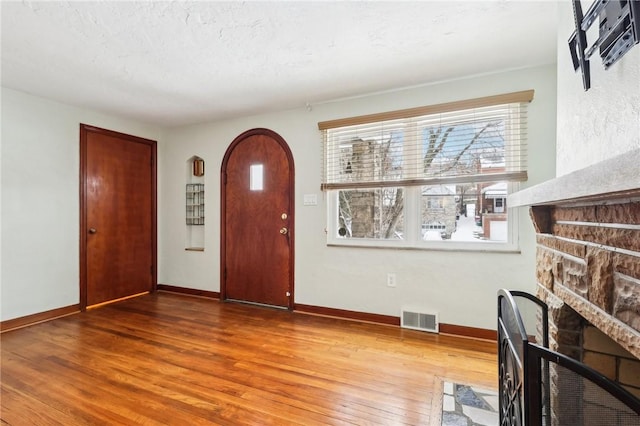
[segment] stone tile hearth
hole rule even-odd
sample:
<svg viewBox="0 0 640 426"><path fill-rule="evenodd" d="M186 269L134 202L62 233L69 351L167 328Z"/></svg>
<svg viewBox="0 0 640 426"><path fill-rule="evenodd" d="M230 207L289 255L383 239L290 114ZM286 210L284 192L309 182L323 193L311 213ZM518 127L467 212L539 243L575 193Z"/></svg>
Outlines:
<svg viewBox="0 0 640 426"><path fill-rule="evenodd" d="M497 391L493 391L470 385L459 384L448 382L443 382L443 389L442 426L497 426L499 422L498 403L498 396Z"/></svg>

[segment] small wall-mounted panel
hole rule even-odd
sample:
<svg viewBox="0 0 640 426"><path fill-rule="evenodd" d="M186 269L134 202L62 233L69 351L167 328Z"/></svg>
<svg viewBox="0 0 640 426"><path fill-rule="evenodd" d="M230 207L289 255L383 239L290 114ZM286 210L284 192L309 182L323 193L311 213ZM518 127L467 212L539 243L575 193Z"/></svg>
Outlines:
<svg viewBox="0 0 640 426"><path fill-rule="evenodd" d="M186 184L186 225L204 225L204 184Z"/></svg>

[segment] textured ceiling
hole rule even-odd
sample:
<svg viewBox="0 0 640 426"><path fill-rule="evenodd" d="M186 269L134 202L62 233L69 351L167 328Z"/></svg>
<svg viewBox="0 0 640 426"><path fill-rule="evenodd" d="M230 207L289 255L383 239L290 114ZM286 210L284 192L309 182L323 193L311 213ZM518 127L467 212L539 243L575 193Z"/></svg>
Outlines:
<svg viewBox="0 0 640 426"><path fill-rule="evenodd" d="M2 34L2 86L75 105L166 126L175 126L297 107L342 98L509 69L552 63L556 61L556 3L552 1L340 2L225 2L183 1L1 2Z"/></svg>

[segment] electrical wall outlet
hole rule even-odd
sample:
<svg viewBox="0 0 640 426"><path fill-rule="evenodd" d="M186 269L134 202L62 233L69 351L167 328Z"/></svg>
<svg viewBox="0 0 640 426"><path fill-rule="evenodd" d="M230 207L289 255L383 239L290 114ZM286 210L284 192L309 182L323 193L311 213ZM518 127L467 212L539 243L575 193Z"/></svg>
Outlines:
<svg viewBox="0 0 640 426"><path fill-rule="evenodd" d="M388 273L387 276L387 286L390 287L396 287L396 274L394 273Z"/></svg>

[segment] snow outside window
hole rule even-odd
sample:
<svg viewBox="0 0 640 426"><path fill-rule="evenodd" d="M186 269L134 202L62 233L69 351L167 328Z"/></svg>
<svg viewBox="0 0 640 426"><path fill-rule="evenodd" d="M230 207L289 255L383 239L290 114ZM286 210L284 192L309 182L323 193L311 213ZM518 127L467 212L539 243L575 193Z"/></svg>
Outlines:
<svg viewBox="0 0 640 426"><path fill-rule="evenodd" d="M517 248L517 229L516 216L506 203L507 194L517 190L518 182L526 180L526 106L533 96L533 91L528 91L432 106L319 123L323 136L323 169L322 188L328 193L328 244L394 247L513 250Z"/></svg>

